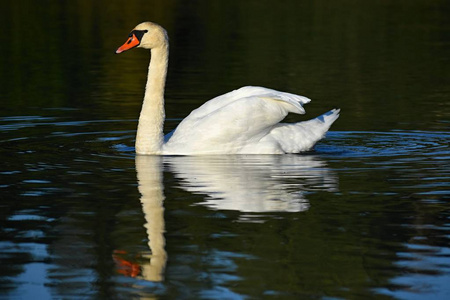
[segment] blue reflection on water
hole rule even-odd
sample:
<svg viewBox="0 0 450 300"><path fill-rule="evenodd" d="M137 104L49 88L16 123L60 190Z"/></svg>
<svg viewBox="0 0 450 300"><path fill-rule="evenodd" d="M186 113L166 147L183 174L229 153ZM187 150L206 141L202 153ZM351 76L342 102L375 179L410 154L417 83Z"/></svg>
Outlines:
<svg viewBox="0 0 450 300"><path fill-rule="evenodd" d="M286 245L298 238L307 238L310 233L299 231L286 233L286 244L268 244L252 250L224 246L239 241L249 242L254 231L268 230L277 223L290 227L306 221L309 213L322 220L314 233L320 235L329 230L337 230L338 234L328 235L330 245L346 244L370 237L387 255L369 267L383 269L389 282L373 288L372 293L404 298L431 296L445 298L449 291L445 284L450 274L448 213L443 209L449 202L448 133L420 131L368 132L330 132L325 140L321 141L314 152L302 155L260 156L162 157L162 164L149 170L149 174L162 176L158 187L169 200L165 200L166 211L163 217L185 222L190 229L190 220L220 227L212 231L207 227L190 231L169 222L169 232L159 231L168 240L168 266L164 273L165 281L151 282L143 276L130 277L116 274L112 260L114 250L128 247L128 254L124 257L145 271L152 259L147 242L155 239L143 234L153 218L147 219L142 207L132 207L139 197L134 165L133 130L105 130L104 126L116 126L116 120L73 121L62 118L33 116L1 119L0 129L5 129L4 150L17 159L7 162L1 174L6 179L0 187L12 196L3 206L13 208L1 229L5 240L0 243L3 261L7 261L10 274L1 278L9 289L8 296L36 294L44 298L56 296L94 295L107 285L120 295L143 297L158 295L167 296L175 289L179 295L187 296L241 298L253 292L249 290L236 291L235 285L246 285L254 277L258 278L250 264L263 265L270 262L273 269L277 267L264 252L266 246L272 254L286 253ZM385 219L392 223L372 225L350 238L355 222L377 222L382 215L395 216ZM266 295L289 295L293 292L267 282ZM389 237L384 241L375 229L389 224ZM352 294L352 287L342 285L340 290ZM339 223L341 214L346 214L347 224ZM297 272L312 267L304 262ZM117 125L133 124L136 120L128 120ZM363 259L372 258L367 254L357 254ZM202 243L202 231L209 237ZM34 130L36 135L27 134L27 129ZM301 249L308 250L309 245L304 244ZM188 202L181 209L176 206ZM121 244L111 248L110 243ZM321 275L311 272L312 277Z"/></svg>

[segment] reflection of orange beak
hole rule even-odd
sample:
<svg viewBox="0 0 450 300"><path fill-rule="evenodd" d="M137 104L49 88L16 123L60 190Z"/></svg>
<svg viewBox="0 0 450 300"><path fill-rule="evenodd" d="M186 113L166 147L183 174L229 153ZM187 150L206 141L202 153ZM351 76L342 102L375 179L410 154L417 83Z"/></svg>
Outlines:
<svg viewBox="0 0 450 300"><path fill-rule="evenodd" d="M119 255L124 254L126 254L126 252L121 250L114 250L114 254L112 256L117 268L117 272L123 275L135 278L136 277L141 274L141 268L139 264L128 261L125 259L120 257Z"/></svg>
<svg viewBox="0 0 450 300"><path fill-rule="evenodd" d="M116 50L116 54L118 54L130 49L131 49L139 45L140 43L139 39L137 38L135 34L133 34L123 45Z"/></svg>

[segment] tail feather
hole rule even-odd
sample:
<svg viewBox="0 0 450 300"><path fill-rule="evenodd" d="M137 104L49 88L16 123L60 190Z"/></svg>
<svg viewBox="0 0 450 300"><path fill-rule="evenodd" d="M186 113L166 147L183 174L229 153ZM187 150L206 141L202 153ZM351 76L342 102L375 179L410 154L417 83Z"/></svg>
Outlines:
<svg viewBox="0 0 450 300"><path fill-rule="evenodd" d="M286 153L297 153L311 150L318 141L323 138L330 127L339 117L340 109L334 109L311 120L291 124L281 123L270 132L269 136L277 141L282 149Z"/></svg>
<svg viewBox="0 0 450 300"><path fill-rule="evenodd" d="M339 117L340 109L333 109L329 111L314 119L305 122L317 123L317 126L321 126L324 130L324 134L327 132L330 127Z"/></svg>

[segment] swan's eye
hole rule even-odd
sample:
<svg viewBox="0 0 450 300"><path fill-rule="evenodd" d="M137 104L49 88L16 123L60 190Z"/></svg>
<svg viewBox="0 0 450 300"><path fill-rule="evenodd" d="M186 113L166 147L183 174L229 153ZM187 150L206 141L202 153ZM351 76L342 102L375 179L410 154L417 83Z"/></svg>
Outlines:
<svg viewBox="0 0 450 300"><path fill-rule="evenodd" d="M140 42L144 34L148 32L148 30L134 30L130 33L129 37L133 39L137 39Z"/></svg>

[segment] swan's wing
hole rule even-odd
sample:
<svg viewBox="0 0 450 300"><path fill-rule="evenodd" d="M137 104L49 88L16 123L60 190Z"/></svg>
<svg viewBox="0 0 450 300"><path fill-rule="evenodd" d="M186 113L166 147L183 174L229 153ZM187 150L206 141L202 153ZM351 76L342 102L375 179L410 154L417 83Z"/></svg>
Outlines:
<svg viewBox="0 0 450 300"><path fill-rule="evenodd" d="M284 92L282 92L262 87L246 86L241 88L216 97L203 104L202 106L192 111L188 118L201 118L210 113L241 99L253 97L266 98L283 101L292 105L292 113L305 114L304 108L301 106L310 102L311 100L302 96Z"/></svg>
<svg viewBox="0 0 450 300"><path fill-rule="evenodd" d="M289 112L304 113L302 104L310 102L309 98L258 87L245 87L218 97L209 101L186 117L173 132L166 136L166 143L163 150L167 154L172 153L176 154L191 153L235 152L249 144L256 143L272 130L274 125L280 122Z"/></svg>

